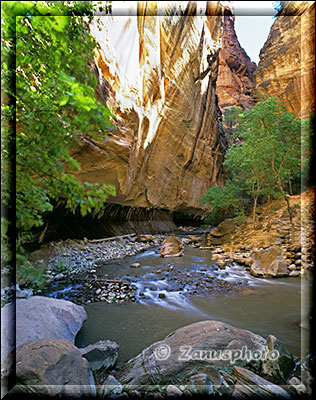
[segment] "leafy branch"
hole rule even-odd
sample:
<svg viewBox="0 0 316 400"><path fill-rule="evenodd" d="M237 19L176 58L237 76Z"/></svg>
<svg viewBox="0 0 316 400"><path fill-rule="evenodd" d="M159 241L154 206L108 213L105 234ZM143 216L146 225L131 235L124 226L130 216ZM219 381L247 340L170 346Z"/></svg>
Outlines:
<svg viewBox="0 0 316 400"><path fill-rule="evenodd" d="M114 116L96 94L97 79L90 69L89 64L92 60L97 43L89 32L89 22L93 19L94 5L106 12L110 11L110 2L74 1L14 1L2 3L2 49L3 61L1 70L2 88L2 129L1 133L2 167L2 202L10 209L16 208L16 237L25 237L24 233L43 224L43 215L53 209L53 201L61 197L67 197L66 207L75 212L78 208L83 216L95 209L100 209L109 195L115 194L115 189L109 185L99 185L79 181L71 171L80 169L80 165L70 154L71 148L82 136L99 139L104 137L112 127L111 120ZM15 183L12 178L14 171L16 176ZM16 200L12 201L14 191Z"/></svg>

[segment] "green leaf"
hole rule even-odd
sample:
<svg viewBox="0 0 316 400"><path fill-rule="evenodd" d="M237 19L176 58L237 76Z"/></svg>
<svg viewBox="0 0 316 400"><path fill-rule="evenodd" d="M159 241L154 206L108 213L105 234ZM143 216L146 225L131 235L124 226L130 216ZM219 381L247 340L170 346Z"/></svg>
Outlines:
<svg viewBox="0 0 316 400"><path fill-rule="evenodd" d="M69 99L69 96L68 95L64 95L61 99L59 103L61 107L62 106L63 106L67 104Z"/></svg>
<svg viewBox="0 0 316 400"><path fill-rule="evenodd" d="M69 17L65 16L55 16L54 18L53 16L53 21L52 25L53 29L54 29L59 32L63 32L68 24L69 22Z"/></svg>
<svg viewBox="0 0 316 400"><path fill-rule="evenodd" d="M12 164L12 155L7 148L14 136L16 147L16 222L20 243L22 243L28 231L43 224L43 215L52 211L54 203L62 196L66 199L66 207L73 212L79 210L84 215L102 206L110 191L107 186L102 188L94 184L81 184L71 170L80 170L80 163L69 155L82 135L95 138L103 138L102 133L109 122L110 114L108 109L97 97L95 91L97 81L89 69L89 60L93 59L96 44L82 17L77 15L79 8L84 13L92 13L92 2L85 2L78 7L78 2L59 1L55 2L31 2L3 2L4 22L2 26L3 44L3 90L4 96L3 113L4 119L12 117L15 110L17 126L15 133L11 132L9 122L4 122L1 163L4 171L1 176L4 189L3 200L7 204L13 193L13 184L10 180L10 168ZM16 62L16 92L11 91L9 83L12 74L9 68L13 56ZM16 100L16 109L6 100L11 97ZM16 39L16 54L12 44Z"/></svg>

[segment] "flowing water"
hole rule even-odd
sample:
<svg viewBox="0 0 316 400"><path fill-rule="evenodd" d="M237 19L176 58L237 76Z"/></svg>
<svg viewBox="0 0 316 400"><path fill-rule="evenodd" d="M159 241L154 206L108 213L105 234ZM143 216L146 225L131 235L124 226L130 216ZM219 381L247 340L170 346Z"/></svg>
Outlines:
<svg viewBox="0 0 316 400"><path fill-rule="evenodd" d="M183 257L160 258L158 247L132 257L127 257L120 261L101 266L97 269L97 277L110 279L119 277L132 280L136 288L137 303L113 304L98 302L85 306L88 317L76 339L76 346L82 347L100 340L110 339L120 344L119 362L123 362L138 354L149 345L164 338L174 330L190 323L208 319L219 320L244 329L248 329L265 337L271 334L276 335L294 356L301 357L301 333L303 329L298 325L301 320L301 295L308 288L306 279L296 278L262 279L252 277L244 267L232 263L223 271L212 261L210 250L203 250L192 247L185 247ZM208 278L232 286L222 286L216 291L203 293L198 289L207 285ZM138 268L131 268L130 265L136 262L142 265Z"/></svg>

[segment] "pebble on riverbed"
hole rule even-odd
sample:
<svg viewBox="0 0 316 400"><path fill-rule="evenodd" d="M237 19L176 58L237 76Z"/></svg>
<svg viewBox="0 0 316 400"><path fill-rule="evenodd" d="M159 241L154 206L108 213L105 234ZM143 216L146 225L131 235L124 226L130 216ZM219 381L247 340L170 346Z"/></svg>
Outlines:
<svg viewBox="0 0 316 400"><path fill-rule="evenodd" d="M44 290L34 290L34 294L52 296L52 291L54 297L60 298L72 301L78 304L86 304L98 301L102 301L110 303L119 303L135 301L134 288L128 283L119 283L112 287L99 280L96 275L98 267L114 260L119 260L127 256L133 256L153 246L159 245L163 241L164 235L155 235L155 242L151 244L139 242L136 242L130 238L126 238L118 242L114 240L94 243L87 240L68 240L48 243L29 255L31 263L40 266L43 271L46 282L46 286ZM2 290L1 297L3 303L13 301L9 285L7 290ZM85 279L81 277L83 273L88 274ZM94 277L94 279L86 279Z"/></svg>
<svg viewBox="0 0 316 400"><path fill-rule="evenodd" d="M46 267L48 284L44 291L34 291L34 294L53 296L72 301L78 304L87 304L95 302L116 303L136 302L147 296L137 290L135 283L142 279L142 274L135 274L132 278L125 276L127 282L119 281L111 282L97 278L98 267L116 259L121 259L126 256L134 255L153 246L151 245L126 239L120 242L112 241L93 243L85 241L71 240L55 243L51 243L46 246L54 249L48 253L50 257L45 259L43 252L39 253L41 260L40 264ZM243 290L239 284L232 284L222 279L215 278L212 274L202 274L189 268L179 270L169 263L165 269L159 269L155 271L158 280L164 279L168 284L168 291L178 291L185 296L198 295L205 295ZM227 252L227 248L217 247L211 247L211 259L220 269L224 269L232 261L242 265L247 269L251 263L251 254L245 247L238 252ZM290 276L297 276L301 274L301 255L305 255L300 249L288 250L287 258L292 261L289 265ZM165 235L156 235L154 246L162 242ZM134 269L141 267L141 263L135 262L129 266ZM156 296L162 299L167 295L156 292Z"/></svg>
<svg viewBox="0 0 316 400"><path fill-rule="evenodd" d="M51 242L40 249L34 252L30 256L30 260L37 264L45 265L45 268L50 279L61 279L73 274L85 272L95 273L98 266L112 261L121 259L127 256L132 256L151 247L153 244L132 241L130 238L126 238L119 242L114 240L95 243L84 240L68 240L56 242ZM156 242L155 246L159 244L163 241L164 235L155 235Z"/></svg>
<svg viewBox="0 0 316 400"><path fill-rule="evenodd" d="M66 284L73 283L71 290L68 294L65 292L60 291L57 298L62 298L73 302L80 305L103 301L107 303L121 303L132 302L136 300L135 293L136 287L131 284L131 283L120 280L90 279L80 283L78 287L75 284L79 282L75 279L69 279L65 282L60 282L61 286ZM48 286L47 291L51 290Z"/></svg>

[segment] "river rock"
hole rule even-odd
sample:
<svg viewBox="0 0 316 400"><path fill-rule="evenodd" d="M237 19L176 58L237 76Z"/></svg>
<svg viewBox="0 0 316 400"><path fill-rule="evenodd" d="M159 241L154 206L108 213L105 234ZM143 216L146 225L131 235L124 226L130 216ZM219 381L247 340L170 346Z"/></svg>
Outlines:
<svg viewBox="0 0 316 400"><path fill-rule="evenodd" d="M87 315L83 307L68 301L39 296L32 296L27 299L17 299L15 303L11 303L4 306L1 311L1 345L2 349L1 356L1 364L13 348L27 342L42 338L63 338L74 342L76 335L80 329ZM14 335L13 325L16 319L16 330Z"/></svg>
<svg viewBox="0 0 316 400"><path fill-rule="evenodd" d="M98 397L102 398L111 395L118 395L122 393L123 391L123 387L119 381L112 375L109 375L106 379L101 387L98 391Z"/></svg>
<svg viewBox="0 0 316 400"><path fill-rule="evenodd" d="M301 251L301 243L297 243L293 244L290 248L290 250L296 253Z"/></svg>
<svg viewBox="0 0 316 400"><path fill-rule="evenodd" d="M210 232L210 243L213 245L221 245L225 244L230 241L230 239L231 235L235 232L237 225L235 220L233 219L226 219L218 225L215 229Z"/></svg>
<svg viewBox="0 0 316 400"><path fill-rule="evenodd" d="M294 398L300 398L304 396L304 394L307 399L307 395L311 395L311 394L306 386L296 377L292 377L288 382L289 392L291 393Z"/></svg>
<svg viewBox="0 0 316 400"><path fill-rule="evenodd" d="M252 264L252 260L251 257L244 257L242 260L242 262L246 267L250 269Z"/></svg>
<svg viewBox="0 0 316 400"><path fill-rule="evenodd" d="M177 386L170 384L166 387L166 395L169 397L178 397L182 396L183 393L182 392Z"/></svg>
<svg viewBox="0 0 316 400"><path fill-rule="evenodd" d="M224 260L219 259L216 263L220 269L226 269L226 264Z"/></svg>
<svg viewBox="0 0 316 400"><path fill-rule="evenodd" d="M186 239L188 239L187 243L189 244L192 243L197 243L202 240L202 237L197 236L193 235L188 235L187 234Z"/></svg>
<svg viewBox="0 0 316 400"><path fill-rule="evenodd" d="M20 387L16 388L17 392L21 391L42 394L60 394L62 388L57 385L77 385L82 388L78 393L95 394L94 379L88 361L82 357L80 352L71 341L65 339L47 338L43 338L23 344L17 347L15 357L13 352L10 353L2 366L2 379L7 379L10 374L14 371L17 386L24 385L24 389ZM29 389L25 385L31 385ZM14 366L14 358L16 363ZM45 385L44 389L41 385Z"/></svg>
<svg viewBox="0 0 316 400"><path fill-rule="evenodd" d="M106 370L114 366L117 360L118 356L119 345L115 342L108 340L103 341L101 340L93 344L86 346L88 347L80 348L79 350L82 356L88 360L93 371L98 372Z"/></svg>
<svg viewBox="0 0 316 400"><path fill-rule="evenodd" d="M181 256L182 252L181 247L182 247L182 243L181 239L174 236L168 236L164 239L160 252L160 256L163 257L172 257Z"/></svg>
<svg viewBox="0 0 316 400"><path fill-rule="evenodd" d="M224 252L223 248L219 247L217 249L216 247L213 251L212 249L212 254L219 254L224 253Z"/></svg>
<svg viewBox="0 0 316 400"><path fill-rule="evenodd" d="M198 374L194 375L189 379L190 390L192 394L209 395L213 394L214 392L213 386L207 374L203 373Z"/></svg>
<svg viewBox="0 0 316 400"><path fill-rule="evenodd" d="M266 346L269 354L275 353L279 355L275 360L274 357L268 357L262 360L261 367L261 375L275 383L280 384L285 384L291 375L295 367L295 362L293 357L275 336L271 335L267 337Z"/></svg>
<svg viewBox="0 0 316 400"><path fill-rule="evenodd" d="M226 372L227 371L222 370L221 369L220 374L226 383L228 384L232 391L233 391L235 382L236 382L235 378Z"/></svg>
<svg viewBox="0 0 316 400"><path fill-rule="evenodd" d="M252 257L253 262L250 271L251 275L256 276L267 278L270 277L280 277L288 275L288 265L282 255L282 251L278 246L273 246L266 249L258 251L253 252Z"/></svg>
<svg viewBox="0 0 316 400"><path fill-rule="evenodd" d="M233 233L235 231L236 227L236 222L235 220L230 218L231 219L227 219L220 223L215 229L210 232L211 236L217 237L221 237L229 233Z"/></svg>
<svg viewBox="0 0 316 400"><path fill-rule="evenodd" d="M274 398L291 399L291 396L281 387L270 382L266 380L254 373L246 369L234 365L233 369L233 373L236 380L235 388L233 393L233 397L240 398L261 398Z"/></svg>
<svg viewBox="0 0 316 400"><path fill-rule="evenodd" d="M149 235L149 234L147 235L140 235L134 240L137 242L148 243L154 241L155 237L153 235Z"/></svg>
<svg viewBox="0 0 316 400"><path fill-rule="evenodd" d="M123 383L127 383L130 385L145 385L155 381L158 384L183 384L192 374L193 370L199 373L207 373L209 366L214 366L220 369L226 367L231 367L232 365L228 359L219 359L214 356L209 359L198 360L198 358L202 351L218 350L222 351L226 349L229 355L232 351L241 351L244 347L251 351L261 351L265 350L266 340L260 336L246 330L240 329L219 321L206 320L189 325L179 329L172 333L163 340L155 343L148 347L140 354L124 364L116 377ZM260 371L261 361L250 359L235 360L233 364L249 368L256 372ZM186 356L185 350L192 349L190 354ZM195 354L193 350L198 350Z"/></svg>
<svg viewBox="0 0 316 400"><path fill-rule="evenodd" d="M134 263L129 266L132 268L137 268L141 266L141 264L139 263Z"/></svg>
<svg viewBox="0 0 316 400"><path fill-rule="evenodd" d="M26 298L26 299L32 296L33 294L33 290L31 289L26 289L28 288L21 290L18 284L16 286L16 298L22 299L20 298Z"/></svg>

